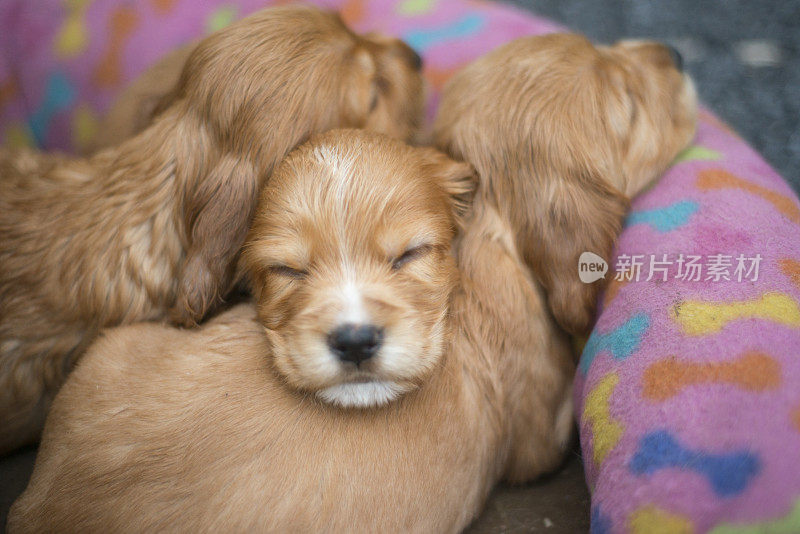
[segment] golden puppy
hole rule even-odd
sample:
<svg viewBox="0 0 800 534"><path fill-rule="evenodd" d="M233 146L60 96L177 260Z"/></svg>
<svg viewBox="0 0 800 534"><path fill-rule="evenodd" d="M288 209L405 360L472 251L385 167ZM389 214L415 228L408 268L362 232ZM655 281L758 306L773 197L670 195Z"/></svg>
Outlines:
<svg viewBox="0 0 800 534"><path fill-rule="evenodd" d="M497 479L524 480L558 464L571 426L569 395L564 379L571 366L566 336L547 322L546 303L534 285L519 288L526 296L503 302L497 280L520 281L520 266L500 244L487 241L497 257L462 246L457 255L465 267L461 284L450 243L474 179L470 165L455 162L430 148L412 148L386 137L354 131L335 131L315 138L288 156L265 189L244 255L259 294L259 305L235 307L191 332L148 323L109 331L87 353L59 393L48 420L31 483L9 512L8 532L75 531L304 532L456 532L470 524ZM503 349L515 331L505 330L508 315L524 322L526 314L538 318L525 336L533 343L520 353ZM484 227L473 227L467 235L485 236Z"/></svg>
<svg viewBox="0 0 800 534"><path fill-rule="evenodd" d="M171 103L164 99L178 83L184 66L198 43L194 42L182 46L166 54L137 78L116 98L111 107L103 117L97 129L97 133L84 149L85 154L91 154L102 149L116 146L149 126L155 116Z"/></svg>
<svg viewBox="0 0 800 534"><path fill-rule="evenodd" d="M352 34L335 15L306 7L285 7L263 10L203 40L191 53L177 86L166 98L164 108L151 125L136 137L85 160L25 151L17 153L0 152L0 454L37 438L50 400L74 362L102 327L169 317L179 324L192 325L217 305L233 285L236 258L247 231L260 186L287 152L313 133L339 126L363 127L403 137L414 131L422 108L418 57L402 42L369 39Z"/></svg>
<svg viewBox="0 0 800 534"><path fill-rule="evenodd" d="M179 80L184 65L198 43L194 42L182 46L165 55L143 73L128 87L123 91L103 117L98 129L98 134L84 150L88 154L116 145L140 132L151 123L154 118L172 102L173 89ZM417 97L411 92L420 90L416 80L407 78L402 62L409 63L418 71L421 67L421 57L397 40L377 33L370 33L362 36L372 45L376 61L383 64L377 67L375 81L388 96L397 91L397 96L390 106L375 110L371 129L384 132L402 139L418 139L422 132L417 128L419 113L412 105L408 110L410 115L397 122L393 121L396 111L392 106ZM383 52L382 48L388 48L389 54ZM376 98L376 109L381 105ZM400 70L396 73L398 58ZM420 105L422 96L419 101L413 105Z"/></svg>
<svg viewBox="0 0 800 534"><path fill-rule="evenodd" d="M333 133L291 156L264 191L261 204L250 231L243 257L270 347L273 364L292 386L315 393L321 398L347 407L381 405L414 388L433 370L448 339L447 317L449 296L456 281L455 264L450 252L454 231L454 197L472 191L472 167L454 163L432 149L411 150L385 140L351 132Z"/></svg>
<svg viewBox="0 0 800 534"><path fill-rule="evenodd" d="M558 34L520 39L499 48L462 69L445 88L434 131L437 145L456 157L474 164L482 182L479 196L514 230L515 246L522 261L531 268L547 292L550 309L561 326L573 334L585 333L592 325L600 283L582 284L576 270L580 254L588 250L608 259L631 197L651 183L689 142L695 131L696 95L690 79L681 70L679 55L658 43L625 41L609 47L596 47L579 35Z"/></svg>

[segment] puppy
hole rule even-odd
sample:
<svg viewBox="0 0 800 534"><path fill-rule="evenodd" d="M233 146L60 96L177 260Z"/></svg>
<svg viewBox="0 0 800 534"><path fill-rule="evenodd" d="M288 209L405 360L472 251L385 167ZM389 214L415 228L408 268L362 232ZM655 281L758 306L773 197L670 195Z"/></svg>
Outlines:
<svg viewBox="0 0 800 534"><path fill-rule="evenodd" d="M256 287L257 306L239 305L191 332L149 323L110 330L88 351L55 399L29 487L10 510L8 532L70 531L303 532L458 532L475 517L497 479L523 480L556 466L572 425L565 379L571 366L566 336L547 322L546 304L536 285L523 285L524 297L498 302L497 280L520 281L522 267L505 253L497 257L462 246L457 255L467 268L460 276L450 243L474 184L473 169L429 148L412 148L384 136L346 130L320 135L288 156L265 187L243 258ZM525 353L502 350L515 331L505 331L505 315L546 317L525 334L533 342ZM531 425L552 425L551 432L533 433Z"/></svg>
<svg viewBox="0 0 800 534"><path fill-rule="evenodd" d="M89 155L103 149L115 146L139 133L151 124L154 117L170 104L166 97L178 83L184 66L197 44L196 42L184 45L166 54L137 78L116 98L111 107L103 117L97 129L98 133L87 145L84 149L85 154Z"/></svg>
<svg viewBox="0 0 800 534"><path fill-rule="evenodd" d="M166 105L150 126L134 138L85 160L28 151L0 155L0 454L37 438L52 396L70 368L102 327L168 317L180 325L193 325L219 304L234 283L236 259L248 227L260 186L287 152L311 134L339 126L363 127L406 138L416 127L422 108L418 57L402 42L369 39L352 34L335 15L304 7L282 7L261 11L203 40L190 54L177 86L165 98Z"/></svg>
<svg viewBox="0 0 800 534"><path fill-rule="evenodd" d="M417 387L434 369L450 336L447 321L449 296L458 277L450 250L460 206L455 201L472 190L472 170L467 164L455 164L433 149L412 150L386 140L352 132L334 132L289 158L265 191L251 229L243 256L275 368L291 386L343 407L365 407L384 404Z"/></svg>
<svg viewBox="0 0 800 534"><path fill-rule="evenodd" d="M116 145L144 130L161 111L168 107L172 99L173 89L179 80L185 63L197 44L196 42L184 45L168 53L144 72L128 87L122 92L102 119L97 131L102 133L93 139L84 150L88 154ZM384 85L383 90L390 92L394 90L395 83L399 86L409 83L407 91L416 89L414 80L406 80L403 75L396 77L391 75L397 60L393 55L405 56L405 61L414 65L416 70L421 69L421 58L409 48L392 38L376 33L363 35L367 41L378 47L376 59L380 62L384 55L379 52L382 47L387 47L394 51L389 54L384 67L378 70L389 72L389 77L376 77L376 83ZM388 133L402 139L412 139L417 142L423 141L423 132L417 127L418 113L411 106L411 115L400 122L392 123L393 111L390 107L390 114L375 122L379 125L373 130ZM403 102L403 91L397 102ZM409 93L404 96L408 98L415 96Z"/></svg>
<svg viewBox="0 0 800 534"><path fill-rule="evenodd" d="M566 33L520 39L499 48L462 69L446 86L434 130L437 145L457 158L473 163L481 177L480 202L513 230L515 251L547 292L550 309L561 327L573 334L584 334L592 327L599 283L582 284L576 271L580 254L587 250L609 259L630 199L659 176L693 136L696 122L696 95L690 79L681 70L680 58L673 50L653 42L624 41L609 47L596 47L583 37Z"/></svg>

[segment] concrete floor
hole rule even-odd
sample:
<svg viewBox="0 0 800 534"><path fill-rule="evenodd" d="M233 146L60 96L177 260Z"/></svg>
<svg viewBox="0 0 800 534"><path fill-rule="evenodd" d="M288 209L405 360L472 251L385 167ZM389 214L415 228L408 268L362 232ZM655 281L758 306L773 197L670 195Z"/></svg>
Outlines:
<svg viewBox="0 0 800 534"><path fill-rule="evenodd" d="M549 534L572 534L589 532L589 513L590 497L585 482L579 451L576 449L571 452L562 469L553 475L531 484L516 487L500 486L493 493L482 514L467 532L471 534L506 534L532 532L545 532Z"/></svg>
<svg viewBox="0 0 800 534"><path fill-rule="evenodd" d="M0 532L5 532L6 521L8 510L13 502L24 490L33 468L36 452L35 448L28 448L6 457L0 458Z"/></svg>

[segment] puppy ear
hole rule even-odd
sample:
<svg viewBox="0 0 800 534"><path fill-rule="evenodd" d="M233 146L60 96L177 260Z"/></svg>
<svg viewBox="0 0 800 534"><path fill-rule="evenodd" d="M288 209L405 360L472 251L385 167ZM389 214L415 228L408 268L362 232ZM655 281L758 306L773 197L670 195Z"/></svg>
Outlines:
<svg viewBox="0 0 800 534"><path fill-rule="evenodd" d="M444 191L451 199L454 217L458 220L465 213L471 204L477 185L477 174L472 164L454 160L438 150L428 147L416 149L421 151L423 158L423 165L430 174L435 177Z"/></svg>
<svg viewBox="0 0 800 534"><path fill-rule="evenodd" d="M629 204L628 199L604 180L593 179L577 181L558 181L547 201L547 205L541 206L534 231L537 238L522 246L529 264L533 266L547 292L549 306L557 322L568 332L575 335L587 334L594 321L598 294L607 281L603 279L590 283L584 283L579 279L578 262L582 252L592 252L609 261L616 240L621 230L623 219Z"/></svg>
<svg viewBox="0 0 800 534"><path fill-rule="evenodd" d="M217 163L211 172L189 186L184 195L182 213L189 243L178 286L176 301L170 316L174 323L186 326L194 326L224 298L231 288L236 267L236 261L247 232L257 199L258 187L258 177L255 169L249 161L227 153Z"/></svg>

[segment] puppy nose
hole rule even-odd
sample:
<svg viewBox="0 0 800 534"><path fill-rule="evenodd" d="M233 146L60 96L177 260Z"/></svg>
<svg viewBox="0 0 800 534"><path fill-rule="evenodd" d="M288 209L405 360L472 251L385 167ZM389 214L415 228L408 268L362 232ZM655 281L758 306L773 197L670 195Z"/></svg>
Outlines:
<svg viewBox="0 0 800 534"><path fill-rule="evenodd" d="M375 355L383 341L383 330L373 325L344 324L338 327L328 335L327 343L331 350L340 360L351 362L357 365Z"/></svg>
<svg viewBox="0 0 800 534"><path fill-rule="evenodd" d="M671 46L665 45L668 50L671 58L677 70L682 72L684 65L682 56L677 49Z"/></svg>

